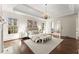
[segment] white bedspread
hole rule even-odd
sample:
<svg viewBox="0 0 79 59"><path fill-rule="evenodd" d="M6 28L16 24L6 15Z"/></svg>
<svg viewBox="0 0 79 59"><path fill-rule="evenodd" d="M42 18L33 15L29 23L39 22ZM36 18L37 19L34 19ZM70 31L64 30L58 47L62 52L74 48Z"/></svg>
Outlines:
<svg viewBox="0 0 79 59"><path fill-rule="evenodd" d="M40 39L41 39L44 40L42 39L48 38L52 39L52 36L51 35L43 34L34 34L36 35L31 35L30 38L35 42Z"/></svg>

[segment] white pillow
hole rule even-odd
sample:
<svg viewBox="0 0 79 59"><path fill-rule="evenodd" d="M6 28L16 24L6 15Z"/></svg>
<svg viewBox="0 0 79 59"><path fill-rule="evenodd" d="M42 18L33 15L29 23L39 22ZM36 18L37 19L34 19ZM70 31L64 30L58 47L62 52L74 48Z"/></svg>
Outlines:
<svg viewBox="0 0 79 59"><path fill-rule="evenodd" d="M34 41L40 38L39 37L38 35L33 35L29 37Z"/></svg>

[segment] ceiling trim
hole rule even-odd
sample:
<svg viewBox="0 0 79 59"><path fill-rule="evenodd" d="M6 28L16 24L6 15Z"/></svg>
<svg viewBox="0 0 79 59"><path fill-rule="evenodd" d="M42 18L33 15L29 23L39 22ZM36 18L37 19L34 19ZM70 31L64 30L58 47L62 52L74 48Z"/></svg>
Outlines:
<svg viewBox="0 0 79 59"><path fill-rule="evenodd" d="M23 6L30 8L35 11L39 12L43 14L44 12L41 11L35 8L30 6L30 5L23 4Z"/></svg>

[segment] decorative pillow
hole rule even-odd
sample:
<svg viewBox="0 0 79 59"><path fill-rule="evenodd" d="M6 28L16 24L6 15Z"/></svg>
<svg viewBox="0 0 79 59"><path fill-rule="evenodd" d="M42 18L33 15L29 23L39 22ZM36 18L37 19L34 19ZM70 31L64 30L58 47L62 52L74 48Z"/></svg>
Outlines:
<svg viewBox="0 0 79 59"><path fill-rule="evenodd" d="M51 35L43 34L37 34L29 36L33 42L38 43L42 43L47 42L47 41L52 39L52 36Z"/></svg>

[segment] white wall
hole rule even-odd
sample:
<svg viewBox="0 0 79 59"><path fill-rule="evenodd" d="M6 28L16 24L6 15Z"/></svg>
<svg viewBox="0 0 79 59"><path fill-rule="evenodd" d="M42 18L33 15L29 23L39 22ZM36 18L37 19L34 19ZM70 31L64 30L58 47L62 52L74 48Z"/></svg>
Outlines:
<svg viewBox="0 0 79 59"><path fill-rule="evenodd" d="M18 33L14 34L8 34L8 25L7 21L4 25L4 31L3 29L4 34L4 41L14 39L19 38L19 36L21 36L19 32L23 32L23 33L27 32L27 20L35 20L40 24L38 26L42 25L41 24L42 21L43 23L42 19L36 18L29 15L26 15L22 13L14 11L13 8L15 5L16 7L16 4L12 4L8 5L7 4L3 4L2 7L2 12L3 10L2 14L4 15L1 15L5 18L3 19L7 19L7 17L11 17L16 18L18 19L17 23L18 21L17 25L18 23ZM23 35L26 36L27 36L27 34ZM41 20L41 21L40 22L40 20Z"/></svg>
<svg viewBox="0 0 79 59"><path fill-rule="evenodd" d="M0 16L2 15L2 11L1 13L2 9L1 11L2 7L0 4ZM0 25L0 34L1 32L1 23ZM1 33L0 35L0 41L1 39Z"/></svg>
<svg viewBox="0 0 79 59"><path fill-rule="evenodd" d="M79 39L79 11L78 14L76 21L76 39Z"/></svg>
<svg viewBox="0 0 79 59"><path fill-rule="evenodd" d="M17 12L13 11L14 10L12 8L17 5L15 4L11 4L9 5L5 4L0 5L3 7L1 8L0 9L3 9L0 11L0 15L5 19L9 18L7 17L17 18L18 22L17 20L18 28L18 32L21 31L22 28L20 27L23 27L23 24L27 25L25 23L26 21L24 20L27 20L25 16L22 14L18 14ZM4 41L14 39L19 38L19 33L13 34L8 34L8 22L5 22L4 26L3 27L3 35L4 33L3 37Z"/></svg>
<svg viewBox="0 0 79 59"><path fill-rule="evenodd" d="M5 22L4 27L3 33L4 35L4 39L3 37L4 41L9 40L20 38L20 36L23 36L23 37L26 36L27 36L27 20L36 20L38 24L38 26L42 26L40 25L44 22L42 21L41 21L37 18L32 17L27 15L26 16L24 15L19 14L12 12L7 11L3 11L3 15L4 19L7 19L9 17L16 18L17 20L18 29L18 33L12 34L8 34L8 22ZM22 32L22 35L21 34ZM24 35L23 34L24 32Z"/></svg>
<svg viewBox="0 0 79 59"><path fill-rule="evenodd" d="M0 53L4 52L3 51L3 41L1 35L2 37L1 33L2 35L1 30L2 32L2 26L0 21ZM2 16L2 5L0 5L0 16Z"/></svg>
<svg viewBox="0 0 79 59"><path fill-rule="evenodd" d="M17 19L17 25L18 25L18 33L15 34L8 34L8 22L5 22L5 24L4 24L4 30L3 30L3 34L4 34L4 41L6 41L6 40L16 39L16 38L19 38L19 31L22 31L23 30L24 31L24 28L26 28L27 25L26 25L27 20L25 16L10 12L3 11L3 17L4 17L4 19L7 19L8 17L16 18ZM25 26L25 27L22 27ZM23 28L23 29L22 29Z"/></svg>
<svg viewBox="0 0 79 59"><path fill-rule="evenodd" d="M11 17L16 18L18 19L18 33L14 34L8 34L8 25L7 21L4 25L4 31L3 29L4 33L4 41L14 39L19 38L20 33L19 32L22 32L20 31L25 32L27 31L26 27L27 29L27 25L26 22L27 24L27 19L30 20L36 20L38 23L39 28L43 22L44 24L45 20L46 19L40 19L36 17L37 18L30 16L26 16L28 15L24 16L26 15L18 12L13 11L12 7L17 6L15 5L4 5L6 4L2 5L3 6L2 11L3 9L3 15L4 19L7 19L7 17ZM46 33L50 33L51 32L51 28L52 24L51 19L48 19L46 22L45 31ZM25 37L27 35L26 33Z"/></svg>
<svg viewBox="0 0 79 59"><path fill-rule="evenodd" d="M76 38L76 17L77 15L75 13L74 15L70 15L59 18L57 19L61 20L62 30L60 31L62 31L61 35L64 36L66 36Z"/></svg>

